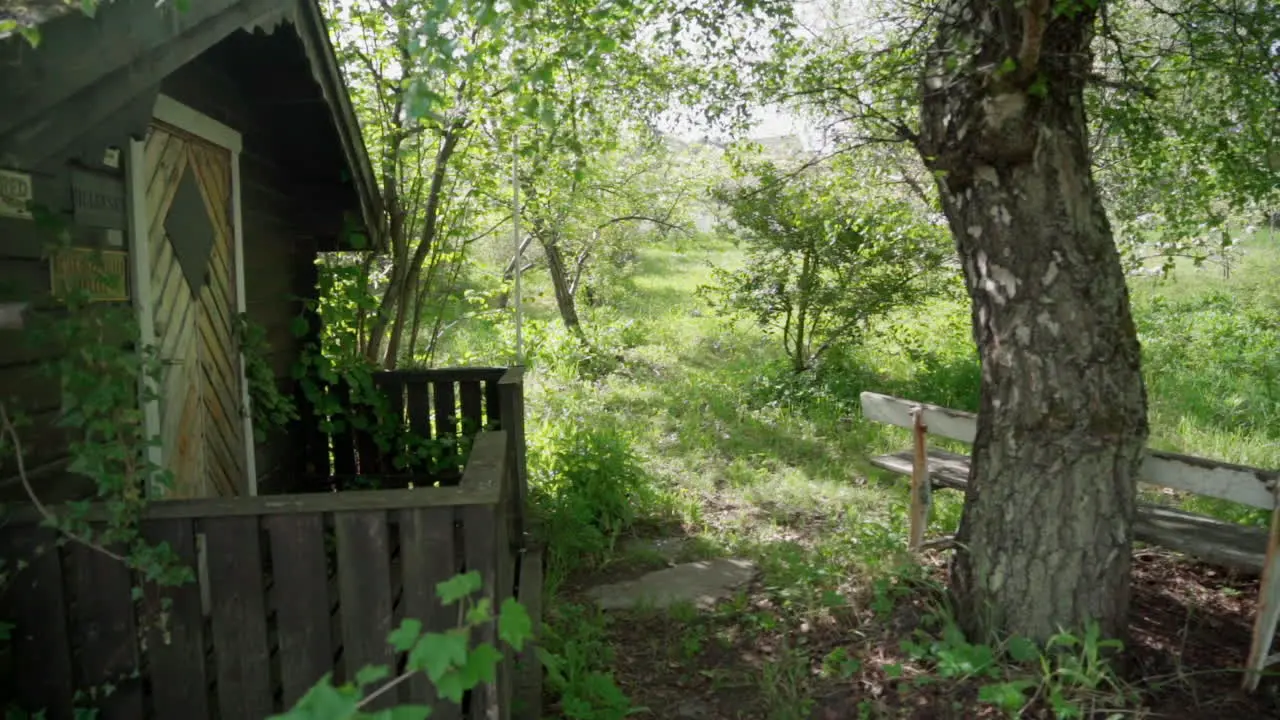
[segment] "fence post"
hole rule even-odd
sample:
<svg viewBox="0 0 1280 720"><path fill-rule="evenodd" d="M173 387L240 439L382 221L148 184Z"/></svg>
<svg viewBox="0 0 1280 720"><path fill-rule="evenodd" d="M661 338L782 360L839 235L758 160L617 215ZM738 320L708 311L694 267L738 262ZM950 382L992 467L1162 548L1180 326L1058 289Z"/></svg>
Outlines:
<svg viewBox="0 0 1280 720"><path fill-rule="evenodd" d="M528 493L523 388L524 367L512 366L499 381L499 389L503 429L507 432L508 475L503 481L512 483L506 494L510 499L509 515L511 526L510 539L514 548L521 549L525 547L525 515Z"/></svg>

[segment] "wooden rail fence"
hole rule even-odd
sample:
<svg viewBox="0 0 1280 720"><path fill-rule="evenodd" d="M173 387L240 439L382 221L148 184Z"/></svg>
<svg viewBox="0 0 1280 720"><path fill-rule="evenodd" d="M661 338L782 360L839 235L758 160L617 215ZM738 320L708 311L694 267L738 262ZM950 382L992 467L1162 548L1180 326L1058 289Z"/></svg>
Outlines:
<svg viewBox="0 0 1280 720"><path fill-rule="evenodd" d="M1174 508L1139 502L1134 525L1135 539L1159 545L1228 567L1261 572L1259 604L1243 680L1245 690L1255 690L1265 668L1280 663L1280 654L1270 654L1280 623L1280 472L1248 467L1204 458L1148 449L1140 474L1139 482L1187 493L1226 500L1272 512L1270 529L1242 526ZM923 547L934 485L968 492L970 457L927 447L931 434L972 445L977 435L977 415L970 413L872 392L861 393L862 414L868 419L913 430L913 448L872 458L870 464L912 479L909 546L913 550Z"/></svg>
<svg viewBox="0 0 1280 720"><path fill-rule="evenodd" d="M523 468L523 372L521 368L456 368L376 372L371 381L387 402L390 415L378 415L372 407L352 401L352 388L340 383L326 389L345 410L340 418L318 417L315 410L304 406L302 424L305 431L303 456L308 489L391 488L425 484L454 485L460 476L457 468L466 445L479 431L511 429L521 453L519 463ZM440 458L421 457L410 451L412 439L436 441ZM378 435L392 438L390 447L379 446ZM394 461L397 456L410 459L408 465ZM330 432L322 431L325 421L334 426Z"/></svg>
<svg viewBox="0 0 1280 720"><path fill-rule="evenodd" d="M143 582L118 561L79 544L58 542L53 530L40 526L33 508L10 509L0 533L0 551L11 569L0 602L0 619L14 624L6 694L28 711L45 710L49 719L72 718L75 691L112 686L112 694L95 703L104 719L259 720L289 707L328 671L341 683L366 664L397 664L386 638L403 617L418 618L427 630L441 631L458 625L457 606L441 607L434 586L462 571L480 571L486 595L497 604L514 594L536 603L535 588L519 587L522 573L536 581L541 569L521 571L522 489L520 445L514 437L521 427L477 434L461 483L450 487L157 502L151 506L142 524L148 538L168 543L198 577L196 582L165 590ZM417 677L387 694L379 706L409 701L433 706L432 718L510 718L517 658L503 661L495 682L472 691L461 706L437 699L425 678ZM503 415L500 379L490 395L487 385L464 385L468 413L487 397L498 398L480 406L497 422ZM497 643L492 622L479 633L482 639ZM537 668L530 651L522 659L525 670Z"/></svg>

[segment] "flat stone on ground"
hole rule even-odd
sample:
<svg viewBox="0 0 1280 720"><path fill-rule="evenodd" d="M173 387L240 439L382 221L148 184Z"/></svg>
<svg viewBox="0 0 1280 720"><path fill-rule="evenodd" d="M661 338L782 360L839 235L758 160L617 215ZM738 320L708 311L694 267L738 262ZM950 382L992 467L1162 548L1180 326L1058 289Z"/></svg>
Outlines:
<svg viewBox="0 0 1280 720"><path fill-rule="evenodd" d="M732 595L735 590L750 581L756 573L756 567L751 561L739 559L714 559L683 564L649 573L634 580L599 586L591 589L588 594L603 609L633 609L643 607L662 609L682 603L691 603L701 607L707 607Z"/></svg>
<svg viewBox="0 0 1280 720"><path fill-rule="evenodd" d="M664 537L653 539L632 538L624 542L624 550L631 553L654 555L660 558L669 565L673 565L677 559L684 550L686 543L683 538Z"/></svg>

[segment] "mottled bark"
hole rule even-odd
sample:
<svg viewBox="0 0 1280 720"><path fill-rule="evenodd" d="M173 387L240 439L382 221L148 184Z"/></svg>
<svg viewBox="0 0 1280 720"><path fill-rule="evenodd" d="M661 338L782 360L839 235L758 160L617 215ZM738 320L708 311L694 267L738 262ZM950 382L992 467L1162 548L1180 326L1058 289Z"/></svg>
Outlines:
<svg viewBox="0 0 1280 720"><path fill-rule="evenodd" d="M1095 14L1081 3L1070 13L1053 13L1047 0L959 0L945 9L925 79L920 150L934 174L963 265L982 364L981 404L968 493L952 567L952 586L963 626L974 636L1010 632L1042 640L1062 628L1078 628L1095 619L1107 636L1124 636L1129 599L1130 557L1137 477L1148 432L1139 348L1120 260L1090 168L1082 97Z"/></svg>
<svg viewBox="0 0 1280 720"><path fill-rule="evenodd" d="M538 233L547 263L559 312L566 329L577 334L582 333L580 320L576 308L576 301L570 286L565 266L562 252L557 239L554 236Z"/></svg>

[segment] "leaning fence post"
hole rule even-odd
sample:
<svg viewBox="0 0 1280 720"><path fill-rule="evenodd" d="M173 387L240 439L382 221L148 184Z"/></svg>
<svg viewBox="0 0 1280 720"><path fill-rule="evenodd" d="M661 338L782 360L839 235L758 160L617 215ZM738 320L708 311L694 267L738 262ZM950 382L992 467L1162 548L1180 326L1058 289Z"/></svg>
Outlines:
<svg viewBox="0 0 1280 720"><path fill-rule="evenodd" d="M1280 620L1280 482L1274 487L1274 504L1266 555L1260 585L1259 605L1255 621L1250 651L1243 686L1248 693L1256 690L1264 670L1269 665L1280 661L1280 655L1270 657L1270 651Z"/></svg>
<svg viewBox="0 0 1280 720"><path fill-rule="evenodd" d="M525 511L527 506L528 488L526 460L526 445L524 415L523 384L524 367L512 366L499 381L499 389L503 429L507 431L508 472L512 486L510 490L511 541L514 547L521 548L525 547Z"/></svg>
<svg viewBox="0 0 1280 720"><path fill-rule="evenodd" d="M924 422L924 412L923 407L918 406L912 410L914 443L914 452L912 468L909 549L915 552L922 547L931 501L931 488L929 474L927 448L927 426Z"/></svg>

